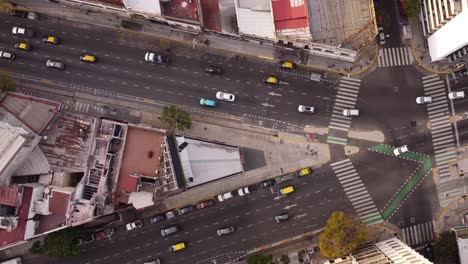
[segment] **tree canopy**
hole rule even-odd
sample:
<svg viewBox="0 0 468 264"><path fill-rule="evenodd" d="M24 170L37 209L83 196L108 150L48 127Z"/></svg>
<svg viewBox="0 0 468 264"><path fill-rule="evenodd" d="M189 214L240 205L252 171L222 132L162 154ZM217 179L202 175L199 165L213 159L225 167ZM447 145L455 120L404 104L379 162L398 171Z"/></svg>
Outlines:
<svg viewBox="0 0 468 264"><path fill-rule="evenodd" d="M165 106L163 110L162 119L165 122L172 128L176 128L180 130L184 130L190 128L191 124L191 119L189 113L185 111L174 105L169 105L171 106Z"/></svg>
<svg viewBox="0 0 468 264"><path fill-rule="evenodd" d="M420 0L405 0L403 3L403 8L404 12L408 17L413 18L418 16L420 11Z"/></svg>
<svg viewBox="0 0 468 264"><path fill-rule="evenodd" d="M264 255L253 255L248 257L247 262L249 264L274 264L272 255L262 256Z"/></svg>
<svg viewBox="0 0 468 264"><path fill-rule="evenodd" d="M79 243L80 239L84 237L84 233L81 229L75 228L67 228L50 234L45 237L43 245L40 245L40 243L35 242L30 250L31 253L40 254L46 254L52 257L62 257L75 256L79 254Z"/></svg>
<svg viewBox="0 0 468 264"><path fill-rule="evenodd" d="M7 72L0 70L0 93L2 93L10 91L15 91L16 87L16 83L15 81Z"/></svg>
<svg viewBox="0 0 468 264"><path fill-rule="evenodd" d="M342 212L333 212L329 219L323 231L319 237L319 246L323 256L330 258L335 258L342 257L347 255L367 241L368 235L368 228L362 224L360 220L350 215L348 215Z"/></svg>
<svg viewBox="0 0 468 264"><path fill-rule="evenodd" d="M456 237L454 232L448 231L441 233L439 237L434 246L435 255L437 262L435 263L452 264L459 263L458 250L458 246L456 241Z"/></svg>

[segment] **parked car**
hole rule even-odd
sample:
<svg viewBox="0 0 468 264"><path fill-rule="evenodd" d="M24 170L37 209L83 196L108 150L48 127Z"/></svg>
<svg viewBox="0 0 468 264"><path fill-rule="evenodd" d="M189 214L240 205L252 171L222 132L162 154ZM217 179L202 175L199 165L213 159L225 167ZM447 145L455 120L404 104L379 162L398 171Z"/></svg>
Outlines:
<svg viewBox="0 0 468 264"><path fill-rule="evenodd" d="M34 12L32 12L21 10L17 10L15 9L11 11L10 15L22 18L25 18L33 20L38 20L38 14Z"/></svg>
<svg viewBox="0 0 468 264"><path fill-rule="evenodd" d="M143 225L142 221L140 220L136 220L136 221L126 224L126 230L129 231L133 230L137 228L141 228Z"/></svg>
<svg viewBox="0 0 468 264"><path fill-rule="evenodd" d="M235 100L235 95L231 93L221 92L217 92L216 94L216 98L220 100L232 102L236 101Z"/></svg>
<svg viewBox="0 0 468 264"><path fill-rule="evenodd" d="M51 68L60 69L58 70L63 70L65 68L65 64L63 62L48 60L46 62L46 67Z"/></svg>
<svg viewBox="0 0 468 264"><path fill-rule="evenodd" d="M464 95L464 91L457 91L455 92L451 92L448 94L448 98L452 100L455 99L457 99L464 98L465 94Z"/></svg>
<svg viewBox="0 0 468 264"><path fill-rule="evenodd" d="M217 235L220 236L226 235L234 232L235 231L235 227L233 226L227 226L229 227L224 227L220 229L217 230Z"/></svg>
<svg viewBox="0 0 468 264"><path fill-rule="evenodd" d="M164 221L165 220L165 216L163 215L156 215L151 217L150 216L149 220L151 224L152 224Z"/></svg>
<svg viewBox="0 0 468 264"><path fill-rule="evenodd" d="M205 72L219 75L223 74L223 70L222 68L217 66L210 65L205 68Z"/></svg>
<svg viewBox="0 0 468 264"><path fill-rule="evenodd" d="M239 196L243 196L250 193L249 187L243 187L239 189L238 190L238 194Z"/></svg>
<svg viewBox="0 0 468 264"><path fill-rule="evenodd" d="M291 70L296 68L296 64L294 62L288 61L280 61L279 64L281 68L286 69L291 69Z"/></svg>
<svg viewBox="0 0 468 264"><path fill-rule="evenodd" d="M54 36L44 36L43 38L43 42L47 44L59 44L60 41L59 38L58 38Z"/></svg>
<svg viewBox="0 0 468 264"><path fill-rule="evenodd" d="M309 168L305 168L301 170L296 174L300 177L305 176L306 176L310 174L311 174L311 169Z"/></svg>
<svg viewBox="0 0 468 264"><path fill-rule="evenodd" d="M298 107L298 111L302 113L315 113L315 107L311 106L299 105Z"/></svg>
<svg viewBox="0 0 468 264"><path fill-rule="evenodd" d="M22 27L18 27L16 26L12 28L12 33L16 35L21 35L25 36L30 37L34 36L34 31L30 30L32 29L27 29Z"/></svg>
<svg viewBox="0 0 468 264"><path fill-rule="evenodd" d="M166 65L170 64L170 57L162 54L158 54L153 52L147 52L145 55L145 61L152 63L164 65Z"/></svg>
<svg viewBox="0 0 468 264"><path fill-rule="evenodd" d="M385 40L385 35L383 31L383 27L378 27L378 32L379 44L381 45L385 45L386 41Z"/></svg>
<svg viewBox="0 0 468 264"><path fill-rule="evenodd" d="M276 181L274 179L271 179L264 181L260 183L259 184L260 188L266 188L272 186L276 184Z"/></svg>
<svg viewBox="0 0 468 264"><path fill-rule="evenodd" d="M215 100L208 99L202 98L200 100L200 105L205 106L212 107L216 107L217 103Z"/></svg>
<svg viewBox="0 0 468 264"><path fill-rule="evenodd" d="M277 191L277 195L282 196L288 195L289 194L295 191L294 187L291 185L280 189Z"/></svg>
<svg viewBox="0 0 468 264"><path fill-rule="evenodd" d="M161 232L161 236L165 237L169 235L173 234L179 231L180 230L180 226L176 225L174 225L172 226L166 227L161 229L160 234Z"/></svg>
<svg viewBox="0 0 468 264"><path fill-rule="evenodd" d="M416 103L419 104L425 104L432 103L432 97L428 96L421 96L416 98Z"/></svg>
<svg viewBox="0 0 468 264"><path fill-rule="evenodd" d="M189 213L194 211L194 207L193 205L189 205L189 206L184 207L177 210L179 216L180 215L181 215Z"/></svg>
<svg viewBox="0 0 468 264"><path fill-rule="evenodd" d="M279 81L276 77L270 76L267 77L262 80L264 81L262 82L270 84L275 84L275 85L279 83Z"/></svg>
<svg viewBox="0 0 468 264"><path fill-rule="evenodd" d="M110 237L114 232L114 229L112 228L109 228L102 230L95 233L94 236L95 240L99 240Z"/></svg>
<svg viewBox="0 0 468 264"><path fill-rule="evenodd" d="M169 250L173 252L175 252L186 248L186 243L184 242L180 242L178 243L173 245L169 247Z"/></svg>
<svg viewBox="0 0 468 264"><path fill-rule="evenodd" d="M148 262L144 262L144 264L161 264L161 263L160 259L156 259Z"/></svg>
<svg viewBox="0 0 468 264"><path fill-rule="evenodd" d="M176 217L176 213L173 211L169 211L167 212L166 213L166 219L171 219Z"/></svg>
<svg viewBox="0 0 468 264"><path fill-rule="evenodd" d="M344 117L345 116L355 116L355 117L359 116L359 110L357 109L344 109L342 113Z"/></svg>
<svg viewBox="0 0 468 264"><path fill-rule="evenodd" d="M283 213L274 217L275 222L278 223L285 221L289 219L289 214L285 212L286 213Z"/></svg>
<svg viewBox="0 0 468 264"><path fill-rule="evenodd" d="M285 175L275 178L277 184L287 181L290 181L294 179L294 174L289 174Z"/></svg>
<svg viewBox="0 0 468 264"><path fill-rule="evenodd" d="M30 51L31 49L31 45L27 43L21 42L17 42L19 43L15 43L14 47L17 49L19 49L25 51Z"/></svg>
<svg viewBox="0 0 468 264"><path fill-rule="evenodd" d="M209 207L214 205L214 200L205 200L207 201L199 202L196 206L197 209L201 209Z"/></svg>
<svg viewBox="0 0 468 264"><path fill-rule="evenodd" d="M15 54L11 52L5 51L0 51L0 58L4 59L13 60L15 59Z"/></svg>
<svg viewBox="0 0 468 264"><path fill-rule="evenodd" d="M222 202L228 199L234 198L233 197L232 192L226 192L226 193L218 195L218 197L217 197L219 202Z"/></svg>
<svg viewBox="0 0 468 264"><path fill-rule="evenodd" d="M402 147L395 148L393 152L395 156L398 156L404 153L409 151L408 147L406 146L408 145L403 145L405 146L400 146Z"/></svg>

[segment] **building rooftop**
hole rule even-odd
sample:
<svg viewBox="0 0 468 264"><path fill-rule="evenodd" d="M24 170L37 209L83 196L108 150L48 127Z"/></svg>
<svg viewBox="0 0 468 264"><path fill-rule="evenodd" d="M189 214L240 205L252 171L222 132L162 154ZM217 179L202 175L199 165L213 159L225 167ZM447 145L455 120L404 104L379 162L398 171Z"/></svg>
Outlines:
<svg viewBox="0 0 468 264"><path fill-rule="evenodd" d="M227 14L223 14L223 16L220 15L220 5L227 1L209 0L200 0L200 4L202 11L202 15L204 28L215 31L220 32L222 31L221 19L225 19ZM233 5L234 15L235 17L235 10ZM234 2L232 1L228 1L232 4Z"/></svg>
<svg viewBox="0 0 468 264"><path fill-rule="evenodd" d="M17 242L24 240L24 236L29 212L31 201L32 192L32 188L28 187L24 187L22 194L22 201L17 214L18 220L18 224L16 228L10 231L5 230L0 228L0 247Z"/></svg>
<svg viewBox="0 0 468 264"><path fill-rule="evenodd" d="M240 34L256 37L275 39L275 26L272 17L271 5L270 0L260 0L254 1L244 0L240 0L235 4L238 4L237 11L237 20Z"/></svg>
<svg viewBox="0 0 468 264"><path fill-rule="evenodd" d="M131 11L135 11L145 13L153 14L157 15L161 15L161 10L160 1L158 0L123 0L123 3L128 10Z"/></svg>
<svg viewBox="0 0 468 264"><path fill-rule="evenodd" d="M287 0L273 0L272 3L273 13L275 24L275 29L278 30L295 29L304 28L308 28L308 22L307 9L304 0L293 1Z"/></svg>
<svg viewBox="0 0 468 264"><path fill-rule="evenodd" d="M0 121L0 154L1 152L0 161L0 175L1 177L0 182L0 186L8 183L12 172L7 173L6 171L11 164L13 160L23 148L24 145L28 142L29 134L23 129L19 127L13 127L6 123Z"/></svg>
<svg viewBox="0 0 468 264"><path fill-rule="evenodd" d="M124 5L123 4L123 0L98 0L98 2L100 2L114 5L121 6L123 7Z"/></svg>
<svg viewBox="0 0 468 264"><path fill-rule="evenodd" d="M48 201L47 206L50 213L49 215L40 215L38 223L35 234L39 234L64 226L66 223L67 218L66 215L68 210L70 198L70 194L65 192L57 191L52 188Z"/></svg>
<svg viewBox="0 0 468 264"><path fill-rule="evenodd" d="M42 135L50 122L59 111L61 104L57 102L25 95L14 93L9 93L0 100L0 107L5 109L14 116L35 133L39 135Z"/></svg>
<svg viewBox="0 0 468 264"><path fill-rule="evenodd" d="M171 18L175 18L184 20L194 22L198 24L199 23L198 6L198 0L189 0L191 1L183 0L173 0L166 2L161 2L162 6L162 11L163 15Z"/></svg>
<svg viewBox="0 0 468 264"><path fill-rule="evenodd" d="M0 186L0 205L12 206L17 208L20 207L21 203L21 198L22 196L20 190L23 188L21 188L16 185L12 186Z"/></svg>
<svg viewBox="0 0 468 264"><path fill-rule="evenodd" d="M14 176L38 175L41 175L46 174L51 172L51 169L46 157L42 151L39 147L36 147L28 156L14 173Z"/></svg>
<svg viewBox="0 0 468 264"><path fill-rule="evenodd" d="M184 137L176 137L179 153L184 173L186 179L186 183L189 188L219 179L228 176L243 172L243 165L241 159L240 153L237 147L221 144L214 143L196 139Z"/></svg>

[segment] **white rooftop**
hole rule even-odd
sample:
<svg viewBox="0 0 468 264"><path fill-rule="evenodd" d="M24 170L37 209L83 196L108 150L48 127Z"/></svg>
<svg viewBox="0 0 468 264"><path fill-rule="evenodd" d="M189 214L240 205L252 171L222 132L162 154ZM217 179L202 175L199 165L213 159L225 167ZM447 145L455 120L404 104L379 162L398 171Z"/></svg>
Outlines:
<svg viewBox="0 0 468 264"><path fill-rule="evenodd" d="M176 137L178 148L183 143L189 143L179 153L183 170L187 185L189 188L228 176L243 172L243 166L241 160L240 153L237 147L209 142L185 137Z"/></svg>
<svg viewBox="0 0 468 264"><path fill-rule="evenodd" d="M271 10L271 4L269 0L264 0L250 1L235 1L236 5L237 20L240 33L245 35L254 36L264 38L275 39L275 29L272 11Z"/></svg>
<svg viewBox="0 0 468 264"><path fill-rule="evenodd" d="M136 210L141 209L150 206L154 205L153 198L153 194L150 192L133 192L129 194L128 203L133 205Z"/></svg>
<svg viewBox="0 0 468 264"><path fill-rule="evenodd" d="M450 55L450 54L467 45L468 45L468 34L466 34L466 28L468 24L468 9L464 5L462 12L434 33L428 38L429 51L432 62L439 61Z"/></svg>
<svg viewBox="0 0 468 264"><path fill-rule="evenodd" d="M22 148L28 138L28 132L21 128L17 127L13 127L6 123L0 121L0 179L0 183L2 182L2 178L10 177L12 175L2 175L5 171L7 167L12 163L15 156Z"/></svg>
<svg viewBox="0 0 468 264"><path fill-rule="evenodd" d="M159 0L123 0L124 5L127 9L131 11L135 11L144 13L153 14L160 16L161 14L161 9Z"/></svg>

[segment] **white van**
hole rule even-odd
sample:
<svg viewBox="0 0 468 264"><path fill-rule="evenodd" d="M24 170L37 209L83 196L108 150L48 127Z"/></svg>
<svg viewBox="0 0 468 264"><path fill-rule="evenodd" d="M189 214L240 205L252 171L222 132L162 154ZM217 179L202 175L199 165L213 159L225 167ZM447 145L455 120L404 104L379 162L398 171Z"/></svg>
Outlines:
<svg viewBox="0 0 468 264"><path fill-rule="evenodd" d="M357 109L344 109L342 113L344 117L345 116L359 116L359 110Z"/></svg>

